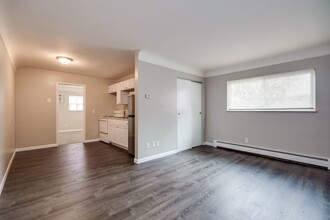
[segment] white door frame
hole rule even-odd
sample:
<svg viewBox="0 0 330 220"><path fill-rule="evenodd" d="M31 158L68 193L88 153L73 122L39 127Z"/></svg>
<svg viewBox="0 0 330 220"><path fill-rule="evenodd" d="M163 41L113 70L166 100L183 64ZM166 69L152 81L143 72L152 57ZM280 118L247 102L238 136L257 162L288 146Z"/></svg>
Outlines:
<svg viewBox="0 0 330 220"><path fill-rule="evenodd" d="M56 104L56 145L59 146L59 105L58 101L59 95L59 87L60 85L79 86L83 87L84 104L83 117L83 140L85 143L86 139L86 85L84 84L71 83L63 82L57 82L56 85L56 100L55 98Z"/></svg>

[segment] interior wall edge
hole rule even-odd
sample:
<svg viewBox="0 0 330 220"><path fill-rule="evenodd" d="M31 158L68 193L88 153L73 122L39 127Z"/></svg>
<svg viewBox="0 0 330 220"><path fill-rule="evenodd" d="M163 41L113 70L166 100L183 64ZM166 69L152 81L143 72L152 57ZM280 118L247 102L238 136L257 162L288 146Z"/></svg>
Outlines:
<svg viewBox="0 0 330 220"><path fill-rule="evenodd" d="M10 61L10 63L14 71L15 73L17 69L15 65L14 64L14 60L10 54L5 42L1 35L1 32L0 35L0 39L6 52L8 57Z"/></svg>
<svg viewBox="0 0 330 220"><path fill-rule="evenodd" d="M2 178L0 186L0 197L3 190L6 180L10 170L11 166L16 154L16 151L13 151L11 158L7 166L4 176Z"/></svg>

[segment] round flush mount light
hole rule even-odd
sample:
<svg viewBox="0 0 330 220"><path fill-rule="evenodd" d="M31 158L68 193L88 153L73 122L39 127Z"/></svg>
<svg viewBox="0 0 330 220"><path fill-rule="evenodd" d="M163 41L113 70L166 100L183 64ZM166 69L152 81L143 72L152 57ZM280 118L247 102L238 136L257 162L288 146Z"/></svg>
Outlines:
<svg viewBox="0 0 330 220"><path fill-rule="evenodd" d="M65 65L69 64L74 60L72 58L61 56L57 56L56 58L60 63Z"/></svg>

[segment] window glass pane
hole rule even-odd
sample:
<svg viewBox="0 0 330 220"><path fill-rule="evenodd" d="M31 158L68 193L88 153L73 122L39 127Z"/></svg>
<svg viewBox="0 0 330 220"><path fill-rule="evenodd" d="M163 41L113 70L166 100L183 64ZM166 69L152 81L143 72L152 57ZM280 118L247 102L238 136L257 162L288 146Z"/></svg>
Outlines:
<svg viewBox="0 0 330 220"><path fill-rule="evenodd" d="M77 104L76 107L78 111L83 111L83 104Z"/></svg>
<svg viewBox="0 0 330 220"><path fill-rule="evenodd" d="M311 83L310 74L301 74L303 75L283 76L269 79L265 79L265 107L272 108L305 108L312 107L311 96Z"/></svg>
<svg viewBox="0 0 330 220"><path fill-rule="evenodd" d="M76 104L69 104L69 110L71 111L75 111L76 109Z"/></svg>
<svg viewBox="0 0 330 220"><path fill-rule="evenodd" d="M69 96L69 101L70 105L71 103L75 103L75 96Z"/></svg>
<svg viewBox="0 0 330 220"><path fill-rule="evenodd" d="M69 96L69 111L83 111L84 102L83 101L83 96Z"/></svg>
<svg viewBox="0 0 330 220"><path fill-rule="evenodd" d="M79 104L83 104L83 96L77 96L77 103Z"/></svg>
<svg viewBox="0 0 330 220"><path fill-rule="evenodd" d="M263 102L262 98L263 94L262 80L248 80L244 81L233 82L230 88L231 90L231 103L229 104L237 109L251 109L262 108Z"/></svg>
<svg viewBox="0 0 330 220"><path fill-rule="evenodd" d="M315 88L314 81L315 74L314 70L303 70L294 72L280 74L276 74L239 80L229 81L227 85L228 110L288 110L292 109L295 110L304 109L315 110Z"/></svg>

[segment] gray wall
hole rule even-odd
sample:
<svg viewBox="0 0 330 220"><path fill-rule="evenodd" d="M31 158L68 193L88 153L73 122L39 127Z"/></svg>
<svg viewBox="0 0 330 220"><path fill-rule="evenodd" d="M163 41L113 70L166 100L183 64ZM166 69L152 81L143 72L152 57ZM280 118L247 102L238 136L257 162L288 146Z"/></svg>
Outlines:
<svg viewBox="0 0 330 220"><path fill-rule="evenodd" d="M14 129L15 97L15 82L14 77L15 73L4 45L0 35L0 183L2 181L10 160L14 151Z"/></svg>
<svg viewBox="0 0 330 220"><path fill-rule="evenodd" d="M137 153L135 157L139 159L170 151L177 149L177 77L203 82L203 78L184 73L156 65L138 61L137 88L136 92L137 120L138 124L137 125ZM145 143L149 142L156 141L160 140L160 147L154 148L147 148ZM152 95L152 99L146 99L144 95L148 93Z"/></svg>
<svg viewBox="0 0 330 220"><path fill-rule="evenodd" d="M330 158L330 55L320 57L286 63L255 69L207 78L206 79L206 141L211 142L215 139L244 144L244 138L248 136L250 145L296 153ZM226 101L227 97L226 84L227 80L231 80L255 76L298 70L315 68L316 72L316 101L317 113L277 112L226 112Z"/></svg>

